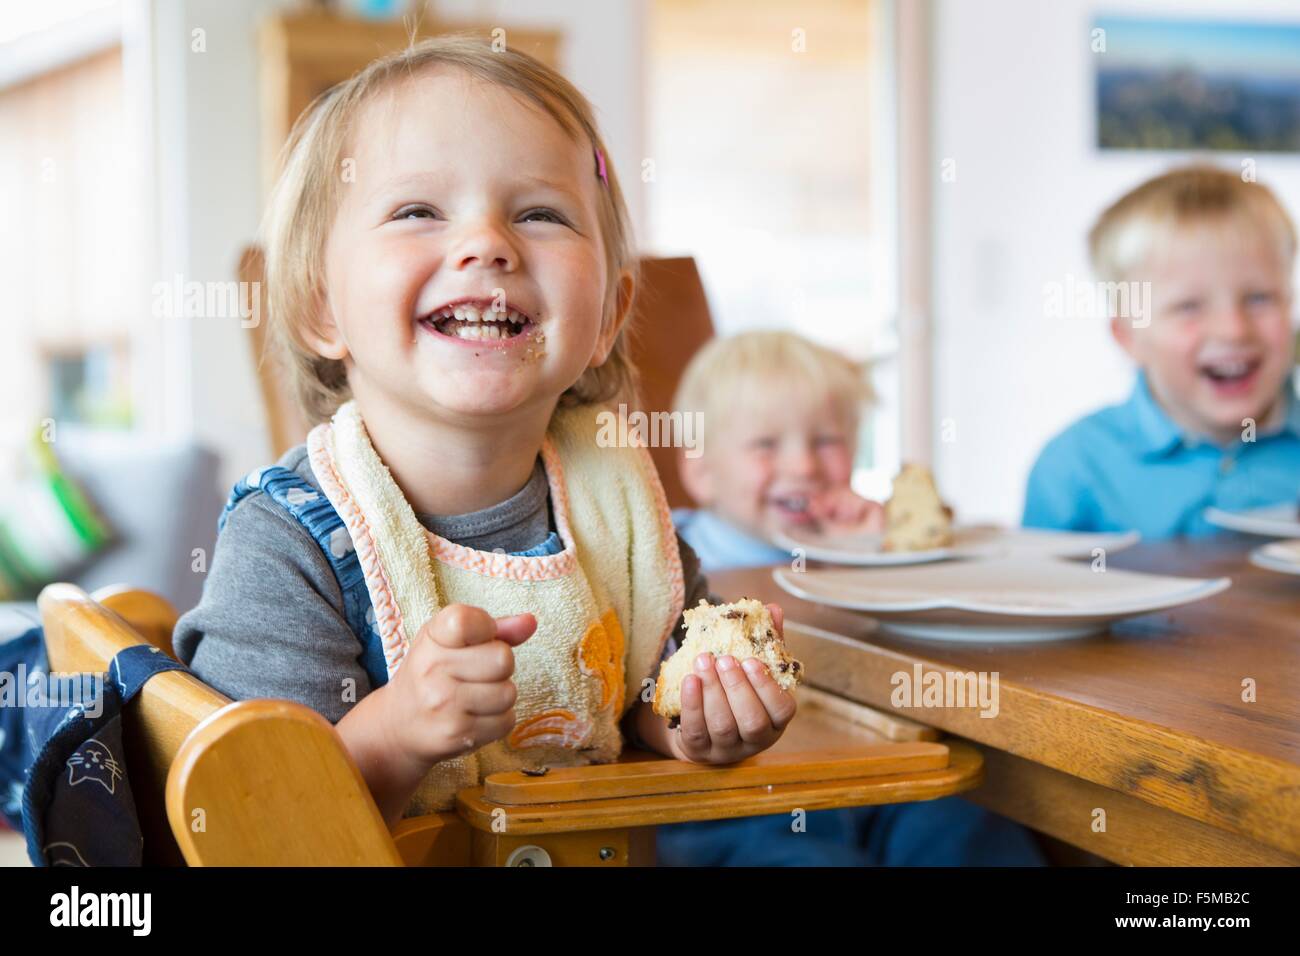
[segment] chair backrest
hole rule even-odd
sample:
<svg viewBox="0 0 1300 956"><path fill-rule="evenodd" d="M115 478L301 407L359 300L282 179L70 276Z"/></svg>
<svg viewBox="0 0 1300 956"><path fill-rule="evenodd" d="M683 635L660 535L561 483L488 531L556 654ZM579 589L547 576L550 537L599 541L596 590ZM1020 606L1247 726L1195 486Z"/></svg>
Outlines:
<svg viewBox="0 0 1300 956"><path fill-rule="evenodd" d="M189 673L171 670L153 676L123 711L123 733L127 769L144 841L144 863L170 865L400 865L401 859L365 783L333 727L318 713L290 701L248 700L234 703ZM103 593L105 603L135 617L130 621L70 584L48 586L38 598L51 671L104 673L117 652L149 642L170 654L175 612L163 599L143 592L115 589Z"/></svg>
<svg viewBox="0 0 1300 956"><path fill-rule="evenodd" d="M641 263L641 283L628 333L632 359L639 371L642 412L671 411L673 397L687 364L694 355L715 333L703 284L693 257L676 258L642 258ZM678 448L652 446L649 450L658 470L670 507L686 507L692 504L678 476L677 462Z"/></svg>
<svg viewBox="0 0 1300 956"><path fill-rule="evenodd" d="M273 455L278 458L286 451L305 440L308 429L307 421L298 408L288 386L289 378L275 350L270 347L267 321L259 321L250 328L253 359L262 397ZM257 307L257 315L268 315L264 254L260 246L250 245L243 250L238 268L241 294L259 296L259 302L243 302L245 310Z"/></svg>

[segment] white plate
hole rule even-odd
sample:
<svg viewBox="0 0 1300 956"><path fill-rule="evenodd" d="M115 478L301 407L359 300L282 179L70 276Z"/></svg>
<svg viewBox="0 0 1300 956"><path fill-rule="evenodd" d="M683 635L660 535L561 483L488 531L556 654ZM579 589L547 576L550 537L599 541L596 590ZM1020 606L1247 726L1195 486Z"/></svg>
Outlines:
<svg viewBox="0 0 1300 956"><path fill-rule="evenodd" d="M1250 563L1262 568L1287 574L1300 575L1300 540L1290 540L1271 543L1260 547L1250 553Z"/></svg>
<svg viewBox="0 0 1300 956"><path fill-rule="evenodd" d="M1208 523L1224 529L1265 536L1284 538L1300 538L1300 508L1293 502L1257 508L1241 512L1226 511L1216 508L1207 508L1203 515Z"/></svg>
<svg viewBox="0 0 1300 956"><path fill-rule="evenodd" d="M883 567L919 564L945 560L954 556L954 547L949 547L922 551L890 552L882 550L884 533L865 533L854 535L823 535L815 532L783 533L778 531L773 536L773 542L779 547L792 551L801 551L808 559L830 563L869 567ZM968 529L954 527L954 544L962 540L962 536Z"/></svg>
<svg viewBox="0 0 1300 956"><path fill-rule="evenodd" d="M883 534L827 535L812 532L776 533L775 544L791 550L801 549L807 558L828 563L864 567L884 567L927 563L954 558L987 558L1008 555L1052 556L1066 558L1090 558L1099 547L1109 554L1134 545L1141 538L1137 531L1114 533L1084 533L1035 529L1004 528L988 525L958 526L953 531L953 545L947 548L910 552L882 552Z"/></svg>
<svg viewBox="0 0 1300 956"><path fill-rule="evenodd" d="M1058 559L1021 555L992 558L986 561L941 563L913 567L871 570L841 568L795 572L781 567L773 572L776 583L793 595L814 602L868 613L879 621L882 629L905 636L939 640L990 643L1022 642L1086 636L1104 631L1110 622L1183 605L1215 595L1231 585L1229 578L1205 579L1155 575L1114 569L1094 572L1090 565Z"/></svg>

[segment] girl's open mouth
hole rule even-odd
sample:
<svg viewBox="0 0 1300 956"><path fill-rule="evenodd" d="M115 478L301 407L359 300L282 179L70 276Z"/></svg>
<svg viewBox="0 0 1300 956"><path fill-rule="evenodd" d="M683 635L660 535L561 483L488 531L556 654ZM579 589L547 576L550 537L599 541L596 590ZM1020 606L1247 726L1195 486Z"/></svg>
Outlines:
<svg viewBox="0 0 1300 956"><path fill-rule="evenodd" d="M500 342L520 337L533 327L532 321L524 314L512 308L496 310L469 303L441 307L420 320L421 325L440 335L477 344Z"/></svg>

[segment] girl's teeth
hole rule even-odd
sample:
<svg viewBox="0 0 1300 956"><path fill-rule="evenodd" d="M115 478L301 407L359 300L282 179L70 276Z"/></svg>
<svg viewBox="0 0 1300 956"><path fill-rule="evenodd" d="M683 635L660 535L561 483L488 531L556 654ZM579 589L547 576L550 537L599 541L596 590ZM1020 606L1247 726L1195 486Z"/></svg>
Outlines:
<svg viewBox="0 0 1300 956"><path fill-rule="evenodd" d="M498 340L510 338L520 333L529 320L526 316L513 309L504 310L480 309L471 303L441 308L429 318L432 324L443 334L464 339L479 340Z"/></svg>
<svg viewBox="0 0 1300 956"><path fill-rule="evenodd" d="M459 321L475 323L482 322L508 322L515 325L521 325L527 321L523 315L514 309L503 310L487 309L482 310L472 305L460 305L440 310L437 314L439 318L454 318Z"/></svg>
<svg viewBox="0 0 1300 956"><path fill-rule="evenodd" d="M498 326L491 323L483 323L465 322L447 326L440 330L445 334L464 339L481 340L499 340L513 337L516 333Z"/></svg>

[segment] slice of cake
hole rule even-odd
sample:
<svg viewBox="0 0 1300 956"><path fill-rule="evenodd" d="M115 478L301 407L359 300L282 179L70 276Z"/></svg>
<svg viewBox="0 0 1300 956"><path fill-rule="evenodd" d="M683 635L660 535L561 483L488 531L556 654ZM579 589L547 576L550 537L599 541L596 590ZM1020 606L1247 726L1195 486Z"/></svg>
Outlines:
<svg viewBox="0 0 1300 956"><path fill-rule="evenodd" d="M697 607L683 612L687 628L686 637L677 652L661 665L652 709L657 714L671 719L674 727L681 712L681 686L683 678L694 671L694 660L703 652L710 652L717 658L728 654L738 661L755 657L767 665L776 684L789 691L802 681L803 666L790 656L767 608L759 600L743 599L730 604L712 606L702 599Z"/></svg>
<svg viewBox="0 0 1300 956"><path fill-rule="evenodd" d="M930 470L919 464L905 464L894 481L892 495L885 505L886 531L883 547L884 551L922 551L946 547L952 544L952 511L941 501Z"/></svg>

